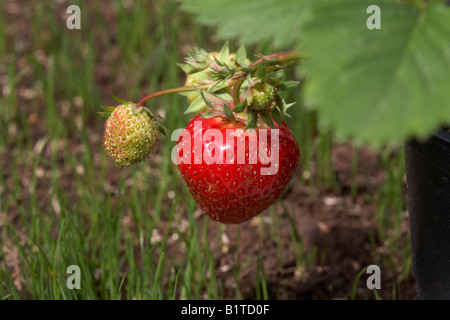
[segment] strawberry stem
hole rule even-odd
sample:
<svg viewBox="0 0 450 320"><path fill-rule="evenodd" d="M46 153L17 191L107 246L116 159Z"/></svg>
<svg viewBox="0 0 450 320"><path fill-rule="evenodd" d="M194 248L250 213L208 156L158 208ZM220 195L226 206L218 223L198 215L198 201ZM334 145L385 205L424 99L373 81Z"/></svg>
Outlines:
<svg viewBox="0 0 450 320"><path fill-rule="evenodd" d="M245 80L245 78L241 78L237 80L236 80L233 86L232 93L232 94L234 105L235 106L239 105L241 101L240 100L240 89L242 85Z"/></svg>
<svg viewBox="0 0 450 320"><path fill-rule="evenodd" d="M145 102L151 99L161 96L174 93L187 92L196 90L196 88L192 86L184 86L182 87L172 88L159 91L146 96L138 102L137 106L142 106ZM204 90L202 89L207 89L211 86L207 85L202 85L204 86L198 86L197 89Z"/></svg>
<svg viewBox="0 0 450 320"><path fill-rule="evenodd" d="M282 52L274 54L268 55L258 55L256 56L260 58L249 66L253 69L253 67L260 63L264 63L266 66L279 65L293 64L298 62L298 61L306 56L305 53L296 51L290 51L286 52Z"/></svg>
<svg viewBox="0 0 450 320"><path fill-rule="evenodd" d="M281 67L295 64L299 62L299 60L305 57L304 53L296 51L290 51L286 52L282 52L270 55L257 55L258 59L249 66L253 74L256 71L259 64L264 64L267 71L275 70ZM162 90L148 95L138 102L137 106L142 106L147 101L156 97L168 94L175 93L194 91L198 89L203 90L208 89L211 85L201 85L197 87L185 86ZM240 103L240 89L248 73L246 71L235 74L230 80L234 81L232 92L232 95L235 106Z"/></svg>
<svg viewBox="0 0 450 320"><path fill-rule="evenodd" d="M259 65L262 64L264 65L267 71L279 70L285 67L294 65L298 63L301 59L306 57L305 53L297 51L290 51L286 52L282 52L274 54L268 55L256 55L259 59L250 64L251 74L254 74L257 70ZM247 77L249 71L245 71L237 73L231 78L235 80Z"/></svg>

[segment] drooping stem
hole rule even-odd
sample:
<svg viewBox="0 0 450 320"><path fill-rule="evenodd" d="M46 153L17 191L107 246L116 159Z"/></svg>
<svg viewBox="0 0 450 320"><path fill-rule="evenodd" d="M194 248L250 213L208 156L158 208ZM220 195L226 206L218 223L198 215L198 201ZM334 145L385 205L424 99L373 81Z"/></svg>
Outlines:
<svg viewBox="0 0 450 320"><path fill-rule="evenodd" d="M240 102L240 89L242 85L245 80L245 78L241 78L237 80L236 80L233 86L232 90L232 94L234 105L237 106Z"/></svg>
<svg viewBox="0 0 450 320"><path fill-rule="evenodd" d="M294 65L307 56L304 52L294 51L288 51L269 55L257 55L259 59L250 64L251 73L256 72L259 64L264 64L267 71L277 70L285 67ZM248 71L244 71L235 74L232 79L236 80L247 77Z"/></svg>
<svg viewBox="0 0 450 320"><path fill-rule="evenodd" d="M296 51L290 51L286 52L282 52L274 54L268 55L258 55L256 56L260 58L249 66L253 68L256 65L263 62L266 66L279 65L284 65L298 62L301 59L306 57L306 54L302 52Z"/></svg>
<svg viewBox="0 0 450 320"><path fill-rule="evenodd" d="M267 72L268 71L276 69L282 66L292 65L298 63L300 59L306 57L305 53L294 51L290 51L286 52L282 52L270 55L258 55L259 59L254 62L249 66L252 71L255 72L259 64L263 63L266 67ZM168 94L175 93L194 91L197 89L202 90L208 89L211 85L199 85L198 87L188 86L166 89L150 94L146 96L138 102L139 107L147 101L156 97ZM235 105L240 104L240 88L245 79L247 72L241 72L234 75L230 80L235 82L233 85L232 94Z"/></svg>
<svg viewBox="0 0 450 320"><path fill-rule="evenodd" d="M197 89L195 88L202 90L207 89L211 86L207 85L201 85L196 87L190 86L186 86L174 88L167 89L152 93L152 94L146 96L138 102L139 107L145 103L145 102L156 97L174 93L187 92L194 91Z"/></svg>

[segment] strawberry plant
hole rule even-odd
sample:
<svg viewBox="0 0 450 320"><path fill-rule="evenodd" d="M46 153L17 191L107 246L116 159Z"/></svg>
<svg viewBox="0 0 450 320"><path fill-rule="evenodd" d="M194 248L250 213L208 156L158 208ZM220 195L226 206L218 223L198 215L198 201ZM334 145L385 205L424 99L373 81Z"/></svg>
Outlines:
<svg viewBox="0 0 450 320"><path fill-rule="evenodd" d="M183 0L184 9L197 15L200 22L218 27L217 34L224 38L238 37L245 45L270 40L276 48L293 47L308 53L297 74L304 79L303 95L305 101L304 106L317 111L320 127L331 129L338 140L343 141L351 139L358 146L364 144L377 148L405 142L409 214L415 273L418 281L419 298L450 299L450 281L446 280L450 265L445 257L450 243L448 236L449 227L448 214L450 210L449 182L450 135L444 124L450 123L450 2L445 0L281 0L217 1ZM377 7L378 28L369 27L373 7ZM275 21L275 23L261 23L261 21Z"/></svg>
<svg viewBox="0 0 450 320"><path fill-rule="evenodd" d="M194 13L201 23L217 27L217 35L225 39L236 38L248 45L269 41L277 49L294 48L307 53L307 57L297 69L299 76L304 79L303 93L306 107L317 111L321 128L331 128L340 141L352 138L356 143L379 147L392 143L401 143L412 136L425 138L444 123L450 123L450 91L448 87L450 80L450 23L450 8L444 0L406 0L402 1L386 0L257 0L241 1L225 0L217 1L183 0L183 10ZM380 29L370 29L366 26L369 16L367 10L370 5L377 5L380 9Z"/></svg>
<svg viewBox="0 0 450 320"><path fill-rule="evenodd" d="M209 52L195 47L180 67L186 74L185 86L167 89L146 96L136 104L115 97L122 105L105 108L101 115L108 117L105 127L104 146L107 153L119 166L127 167L146 159L156 147L160 133L164 133L164 128L159 119L144 105L148 100L165 94L178 93L186 95L189 104L184 114L196 114L179 137L174 159L193 197L206 215L214 220L224 223L242 223L263 212L279 198L293 176L300 159L300 149L291 131L283 119L288 115L287 110L292 105L285 102L277 93L294 87L299 83L284 80L283 69L296 64L303 57L300 52L285 52L269 55L258 55L254 62L248 59L245 48L241 47L236 53L230 53L227 42L219 52Z"/></svg>

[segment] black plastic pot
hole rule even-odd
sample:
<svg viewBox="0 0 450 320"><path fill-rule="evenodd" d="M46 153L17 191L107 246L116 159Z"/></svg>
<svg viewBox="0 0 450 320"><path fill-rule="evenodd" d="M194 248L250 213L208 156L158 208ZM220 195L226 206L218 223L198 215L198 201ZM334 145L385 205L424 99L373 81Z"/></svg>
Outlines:
<svg viewBox="0 0 450 320"><path fill-rule="evenodd" d="M413 259L413 269L417 282L419 299L450 299L450 132L445 129L436 133L427 142L420 142L416 140L408 141L405 145L406 171L408 194L408 206L410 218L411 240Z"/></svg>

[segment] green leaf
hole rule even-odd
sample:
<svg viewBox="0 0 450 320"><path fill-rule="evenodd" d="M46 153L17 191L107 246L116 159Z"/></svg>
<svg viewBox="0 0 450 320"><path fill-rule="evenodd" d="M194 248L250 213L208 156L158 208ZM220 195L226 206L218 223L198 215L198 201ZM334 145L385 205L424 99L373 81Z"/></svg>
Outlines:
<svg viewBox="0 0 450 320"><path fill-rule="evenodd" d="M238 113L240 113L244 111L247 105L247 101L245 98L245 100L239 103L233 110L233 112Z"/></svg>
<svg viewBox="0 0 450 320"><path fill-rule="evenodd" d="M417 7L421 9L424 9L426 6L426 4L424 0L403 0L404 2Z"/></svg>
<svg viewBox="0 0 450 320"><path fill-rule="evenodd" d="M280 91L286 91L291 89L299 85L300 82L296 81L286 81L282 83L281 82L278 86L277 84L277 89Z"/></svg>
<svg viewBox="0 0 450 320"><path fill-rule="evenodd" d="M260 112L260 115L263 121L272 129L276 128L275 127L272 119L269 112Z"/></svg>
<svg viewBox="0 0 450 320"><path fill-rule="evenodd" d="M225 101L224 100L228 101L232 101L232 95L226 92L214 92L214 96L218 98L217 102L221 101L220 102L222 105Z"/></svg>
<svg viewBox="0 0 450 320"><path fill-rule="evenodd" d="M218 65L222 67L226 65L223 63L214 56L213 59L214 57L214 59L217 64Z"/></svg>
<svg viewBox="0 0 450 320"><path fill-rule="evenodd" d="M105 112L109 113L113 112L116 108L115 106L105 107L101 105L100 104L101 109Z"/></svg>
<svg viewBox="0 0 450 320"><path fill-rule="evenodd" d="M149 109L146 107L142 107L137 111L142 110L143 110L148 113L153 120L156 124L158 127L159 132L164 135L166 135L167 130L163 124L162 123L161 119L153 114L150 109Z"/></svg>
<svg viewBox="0 0 450 320"><path fill-rule="evenodd" d="M209 93L202 91L204 90L199 90L199 89L195 87L196 89L200 94L207 106L215 110L223 110L223 107L216 104L222 103L223 105L223 100Z"/></svg>
<svg viewBox="0 0 450 320"><path fill-rule="evenodd" d="M137 115L140 110L141 107L135 104L133 104L131 109L132 113L132 115ZM148 113L149 112L150 112L147 108L143 107L145 111L146 109Z"/></svg>
<svg viewBox="0 0 450 320"><path fill-rule="evenodd" d="M225 116L230 120L235 121L236 121L236 119L233 113L230 108L229 108L227 104L224 104L223 107Z"/></svg>
<svg viewBox="0 0 450 320"><path fill-rule="evenodd" d="M208 107L212 108L213 109L217 110L218 108L213 102L206 97L206 93L203 91L200 92L202 98Z"/></svg>
<svg viewBox="0 0 450 320"><path fill-rule="evenodd" d="M219 112L215 111L208 111L200 113L200 116L206 119L209 119L210 118L222 116L223 115Z"/></svg>
<svg viewBox="0 0 450 320"><path fill-rule="evenodd" d="M241 46L236 52L235 61L241 65L241 66L245 64L245 61L247 58L246 50L244 46Z"/></svg>
<svg viewBox="0 0 450 320"><path fill-rule="evenodd" d="M160 118L159 118L152 113L151 110L146 107L140 107L142 108L137 111L141 110L145 111L156 123L162 126L162 122L161 122Z"/></svg>
<svg viewBox="0 0 450 320"><path fill-rule="evenodd" d="M117 97L113 95L112 94L112 98L116 101L122 104L126 104L131 103L123 99Z"/></svg>
<svg viewBox="0 0 450 320"><path fill-rule="evenodd" d="M191 67L191 68L187 73L188 75L192 75L196 73L200 72L206 69L208 67L206 66L202 66L200 67Z"/></svg>
<svg viewBox="0 0 450 320"><path fill-rule="evenodd" d="M184 114L194 113L198 113L204 111L208 108L203 99L201 96L198 96L188 107L184 112Z"/></svg>
<svg viewBox="0 0 450 320"><path fill-rule="evenodd" d="M271 112L273 120L277 123L280 124L282 124L283 118L282 114L277 106Z"/></svg>
<svg viewBox="0 0 450 320"><path fill-rule="evenodd" d="M255 129L257 124L258 114L256 111L250 110L249 110L247 114L248 114L248 120L247 125L245 129Z"/></svg>
<svg viewBox="0 0 450 320"><path fill-rule="evenodd" d="M191 74L190 75L191 79L192 77L193 83L195 83L200 84L206 81L208 81L210 80L210 76L209 73L203 70L202 71Z"/></svg>
<svg viewBox="0 0 450 320"><path fill-rule="evenodd" d="M254 44L269 40L275 47L282 48L287 48L299 41L301 34L300 24L304 13L309 13L304 8L308 0L216 0L212 1L198 0L183 0L182 8L187 11L198 15L199 21L207 25L218 26L218 36L223 39L227 39L239 37L244 44Z"/></svg>
<svg viewBox="0 0 450 320"><path fill-rule="evenodd" d="M178 65L182 70L184 72L187 74L192 70L192 66L191 66L187 64L185 64L177 63L177 67Z"/></svg>
<svg viewBox="0 0 450 320"><path fill-rule="evenodd" d="M450 91L448 87L450 79L450 7L444 5L443 0L427 1L407 0L408 4L392 0L293 0L217 0L213 1L193 0L183 0L183 9L197 14L200 22L218 27L218 35L226 39L237 37L245 44L253 44L271 39L274 46L280 49L300 49L309 54L298 69L305 79L304 95L307 106L318 110L320 127L332 127L340 139L354 138L358 143L368 143L373 146L379 146L389 142L401 142L412 136L427 136L442 123L450 121ZM370 16L365 10L374 3L381 8L381 29L367 29L367 21ZM285 113L288 105L283 104L281 111ZM414 4L425 5L422 11Z"/></svg>
<svg viewBox="0 0 450 320"><path fill-rule="evenodd" d="M265 65L259 64L258 63L257 68L255 74L255 76L263 81L265 80L266 74L266 70L264 66Z"/></svg>
<svg viewBox="0 0 450 320"><path fill-rule="evenodd" d="M108 117L112 114L109 112L97 112L98 115L105 118L110 118Z"/></svg>
<svg viewBox="0 0 450 320"><path fill-rule="evenodd" d="M220 54L219 52L219 57L220 61L224 61L222 62L228 61L229 53L229 44L227 40L221 49Z"/></svg>
<svg viewBox="0 0 450 320"><path fill-rule="evenodd" d="M283 70L277 70L279 71L271 72L270 72L267 78L269 79L271 84L277 86L281 83L282 83L285 77Z"/></svg>
<svg viewBox="0 0 450 320"><path fill-rule="evenodd" d="M227 85L226 81L220 80L213 84L207 91L210 92L215 92L225 88L228 87L228 83Z"/></svg>
<svg viewBox="0 0 450 320"><path fill-rule="evenodd" d="M199 94L195 91L189 91L185 92L182 92L176 93L182 96L186 96L186 97L188 96L195 95Z"/></svg>
<svg viewBox="0 0 450 320"><path fill-rule="evenodd" d="M285 100L279 97L277 101L277 107L281 110L283 115L289 117L290 117L287 111L289 108L296 104L296 102L291 103L287 104L286 104Z"/></svg>
<svg viewBox="0 0 450 320"><path fill-rule="evenodd" d="M380 0L376 3L381 9L381 29L369 30L366 26L366 21L369 15L364 13L368 6L373 4L373 0L316 0L313 5L311 17L304 25L304 37L303 48L310 53L302 65L301 69L307 78L305 85L305 97L306 103L319 111L320 125L334 128L339 139L355 138L356 142L379 146L389 142L401 143L410 136L427 136L442 123L450 121L450 8L433 2L429 3L425 11L389 0Z"/></svg>
<svg viewBox="0 0 450 320"><path fill-rule="evenodd" d="M157 121L156 123L158 127L159 132L163 135L166 136L167 134L167 129L163 126L161 122Z"/></svg>

